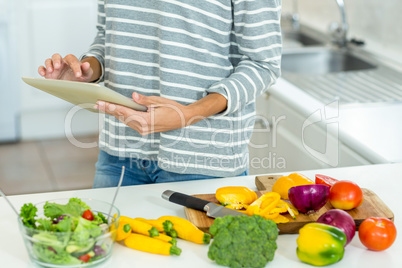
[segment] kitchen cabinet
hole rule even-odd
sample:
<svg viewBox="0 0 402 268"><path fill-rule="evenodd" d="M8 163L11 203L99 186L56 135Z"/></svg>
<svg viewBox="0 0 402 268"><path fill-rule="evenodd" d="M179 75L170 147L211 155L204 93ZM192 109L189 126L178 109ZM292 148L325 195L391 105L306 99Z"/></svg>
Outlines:
<svg viewBox="0 0 402 268"><path fill-rule="evenodd" d="M88 49L96 34L97 10L97 0L60 0L56 1L48 0L19 0L18 11L19 20L18 25L18 47L19 71L17 76L39 77L37 70L40 65L44 65L44 61L56 52L64 56L72 53L78 57ZM76 113L71 123L65 122L69 117L68 113L73 106L66 102L29 86L20 81L19 85L21 89L21 134L23 139L29 139L59 137L65 136L65 124L78 133L92 133L98 129L97 115L84 111Z"/></svg>
<svg viewBox="0 0 402 268"><path fill-rule="evenodd" d="M270 172L282 172L292 170L320 169L324 168L352 166L372 164L370 161L344 144L339 133L339 117L337 103L330 104L321 108L310 114L306 115L302 114L279 99L271 95L265 94L257 99L256 105L257 109L256 123L251 141L249 145L250 159L250 174L258 174Z"/></svg>

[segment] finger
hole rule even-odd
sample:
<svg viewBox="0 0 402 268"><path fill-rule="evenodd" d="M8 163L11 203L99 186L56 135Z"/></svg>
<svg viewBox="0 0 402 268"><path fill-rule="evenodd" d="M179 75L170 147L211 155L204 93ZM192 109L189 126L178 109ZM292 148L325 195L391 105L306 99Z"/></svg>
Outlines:
<svg viewBox="0 0 402 268"><path fill-rule="evenodd" d="M62 59L61 55L57 53L53 55L52 56L53 65L55 69L59 69L61 67Z"/></svg>
<svg viewBox="0 0 402 268"><path fill-rule="evenodd" d="M82 75L83 74L85 76L90 74L91 68L90 64L89 62L85 62L81 64Z"/></svg>
<svg viewBox="0 0 402 268"><path fill-rule="evenodd" d="M38 69L39 76L40 74L43 78L46 74L46 70L44 66L39 66Z"/></svg>
<svg viewBox="0 0 402 268"><path fill-rule="evenodd" d="M53 66L52 59L48 59L45 61L46 71L50 73L53 72Z"/></svg>
<svg viewBox="0 0 402 268"><path fill-rule="evenodd" d="M76 77L78 78L82 76L81 67L81 63L78 59L78 58L71 54L69 54L63 59L66 64L69 65L69 66L73 72L75 76Z"/></svg>
<svg viewBox="0 0 402 268"><path fill-rule="evenodd" d="M136 92L135 91L132 95L133 100L137 103L142 105L147 106L155 105L159 103L158 98L154 96L148 96L142 95Z"/></svg>

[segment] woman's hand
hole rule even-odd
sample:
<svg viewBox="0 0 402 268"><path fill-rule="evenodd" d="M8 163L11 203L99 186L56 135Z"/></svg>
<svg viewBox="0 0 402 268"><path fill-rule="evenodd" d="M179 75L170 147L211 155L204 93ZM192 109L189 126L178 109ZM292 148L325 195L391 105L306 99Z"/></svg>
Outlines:
<svg viewBox="0 0 402 268"><path fill-rule="evenodd" d="M127 107L98 100L96 108L103 112L114 116L119 120L142 135L145 135L156 132L161 132L181 128L189 124L191 120L190 110L187 106L180 104L175 101L166 98L155 96L144 96L137 93L133 93L133 97L134 101L147 107L149 109L145 112L137 111Z"/></svg>
<svg viewBox="0 0 402 268"><path fill-rule="evenodd" d="M156 132L162 132L181 128L195 123L209 116L220 112L226 108L227 100L222 95L215 93L210 94L198 101L189 105L182 105L175 101L166 98L155 96L144 96L137 93L133 93L133 98L136 103L146 106L149 109L145 112L136 111L127 107L98 100L96 108L106 113L114 116L119 120L142 135L145 135Z"/></svg>
<svg viewBox="0 0 402 268"><path fill-rule="evenodd" d="M93 65L100 64L96 59L92 57L88 60L87 58L82 61L84 62L79 61L78 58L70 54L63 58L62 59L61 55L56 53L50 58L45 61L45 66L39 66L38 73L43 77L47 79L67 80L71 81L88 82L98 80L93 78L97 75L99 79L100 74L94 72Z"/></svg>

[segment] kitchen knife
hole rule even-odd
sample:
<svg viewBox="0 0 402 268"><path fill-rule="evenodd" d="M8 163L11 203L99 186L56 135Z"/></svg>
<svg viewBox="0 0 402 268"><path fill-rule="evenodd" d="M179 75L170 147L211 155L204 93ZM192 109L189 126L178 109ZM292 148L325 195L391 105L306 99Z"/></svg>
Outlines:
<svg viewBox="0 0 402 268"><path fill-rule="evenodd" d="M222 217L228 215L236 216L245 215L244 213L231 209L225 207L206 200L201 199L181 193L170 190L167 190L162 193L162 198L171 202L190 208L201 211L205 211L207 216L215 218Z"/></svg>

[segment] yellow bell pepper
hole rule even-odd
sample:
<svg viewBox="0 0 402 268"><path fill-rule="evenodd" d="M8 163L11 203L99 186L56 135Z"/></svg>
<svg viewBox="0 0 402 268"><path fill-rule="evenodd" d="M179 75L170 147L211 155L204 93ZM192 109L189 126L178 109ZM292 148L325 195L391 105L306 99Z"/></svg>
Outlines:
<svg viewBox="0 0 402 268"><path fill-rule="evenodd" d="M256 192L246 187L240 186L230 186L228 187L222 187L217 189L215 195L216 199L223 205L229 208L235 209L239 209L246 208L253 202L258 198Z"/></svg>
<svg viewBox="0 0 402 268"><path fill-rule="evenodd" d="M297 247L296 252L299 259L306 263L317 266L323 266L335 263L341 260L344 254L344 247L347 241L345 233L340 229L330 225L319 223L308 223L299 230L299 236L296 241L297 243Z"/></svg>
<svg viewBox="0 0 402 268"><path fill-rule="evenodd" d="M277 217L279 214L279 212L271 212L277 205L280 200L280 196L278 193L272 192L268 192L263 195L252 203L250 205L246 210L246 214L250 215L259 215L267 219L271 219Z"/></svg>
<svg viewBox="0 0 402 268"><path fill-rule="evenodd" d="M272 191L277 193L280 194L281 198L284 199L289 200L288 193L289 189L292 187L296 186L313 184L315 183L305 176L299 173L293 173L289 175L281 177L275 182L272 188Z"/></svg>

